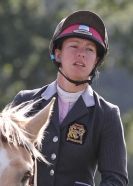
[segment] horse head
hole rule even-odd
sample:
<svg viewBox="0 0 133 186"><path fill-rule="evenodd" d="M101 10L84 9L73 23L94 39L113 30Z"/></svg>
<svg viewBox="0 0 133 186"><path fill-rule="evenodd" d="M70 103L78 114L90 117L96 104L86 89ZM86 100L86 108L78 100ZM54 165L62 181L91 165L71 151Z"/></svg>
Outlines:
<svg viewBox="0 0 133 186"><path fill-rule="evenodd" d="M49 121L52 111L55 98L53 98L49 104L44 108L36 114L34 116L26 117L26 113L31 110L35 103L29 104L24 105L24 104L14 107L8 107L3 110L0 114L0 186L28 186L30 185L29 181L34 173L34 160L37 159L46 163L48 163L42 154L40 153L39 149L41 146L41 141L44 135L43 136L44 131L48 125Z"/></svg>

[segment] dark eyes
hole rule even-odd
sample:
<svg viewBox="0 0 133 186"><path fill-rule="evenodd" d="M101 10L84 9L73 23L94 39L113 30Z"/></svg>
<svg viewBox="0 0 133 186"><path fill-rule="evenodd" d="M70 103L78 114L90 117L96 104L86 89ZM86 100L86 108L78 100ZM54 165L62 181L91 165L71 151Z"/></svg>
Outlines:
<svg viewBox="0 0 133 186"><path fill-rule="evenodd" d="M29 171L25 172L25 173L21 181L21 183L25 184L25 183L29 181L30 182L32 181L33 176L31 172L32 171ZM30 183L29 183L29 184L30 184Z"/></svg>
<svg viewBox="0 0 133 186"><path fill-rule="evenodd" d="M69 46L73 48L78 48L78 46L74 45Z"/></svg>
<svg viewBox="0 0 133 186"><path fill-rule="evenodd" d="M92 48L87 48L86 50L90 51L94 51L94 49Z"/></svg>
<svg viewBox="0 0 133 186"><path fill-rule="evenodd" d="M93 53L94 49L95 48L90 47L86 47L85 50L88 51L92 51ZM80 48L76 45L70 45L71 48L77 49Z"/></svg>

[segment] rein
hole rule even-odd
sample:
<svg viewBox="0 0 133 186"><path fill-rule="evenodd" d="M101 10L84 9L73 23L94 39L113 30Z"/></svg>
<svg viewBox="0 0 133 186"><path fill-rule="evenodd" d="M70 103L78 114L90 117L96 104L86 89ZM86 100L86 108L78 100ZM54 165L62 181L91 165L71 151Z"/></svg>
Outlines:
<svg viewBox="0 0 133 186"><path fill-rule="evenodd" d="M29 182L29 186L37 186L37 159L33 159L34 163L33 172L33 174L30 178Z"/></svg>
<svg viewBox="0 0 133 186"><path fill-rule="evenodd" d="M32 174L29 178L29 186L38 186L36 185L38 184L34 183L36 175L36 164L35 166L36 162L36 158L35 160L34 157L32 158L34 162L33 171L33 176Z"/></svg>

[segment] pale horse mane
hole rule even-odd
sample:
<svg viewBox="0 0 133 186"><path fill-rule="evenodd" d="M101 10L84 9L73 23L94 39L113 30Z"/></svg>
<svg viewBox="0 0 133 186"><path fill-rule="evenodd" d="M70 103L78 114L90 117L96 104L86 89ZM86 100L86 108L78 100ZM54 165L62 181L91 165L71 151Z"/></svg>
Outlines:
<svg viewBox="0 0 133 186"><path fill-rule="evenodd" d="M33 142L32 142L30 137L32 137L32 135L30 134L24 129L26 124L31 117L26 117L26 113L28 113L33 108L34 104L35 104L41 100L39 100L34 102L23 103L17 106L13 107L10 105L6 106L0 114L0 138L1 143L2 143L6 141L11 147L12 145L19 149L19 145L24 147L26 150L32 154L34 158L42 161L49 164L43 155L40 153L41 141L43 137L43 129L40 131L34 144Z"/></svg>

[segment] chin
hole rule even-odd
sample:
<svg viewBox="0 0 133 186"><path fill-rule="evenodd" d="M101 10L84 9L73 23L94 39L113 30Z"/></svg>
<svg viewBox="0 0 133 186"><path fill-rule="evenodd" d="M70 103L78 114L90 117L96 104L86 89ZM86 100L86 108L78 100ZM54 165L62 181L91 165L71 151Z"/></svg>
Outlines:
<svg viewBox="0 0 133 186"><path fill-rule="evenodd" d="M87 79L88 79L88 75L87 77L79 76L72 76L73 79L79 81L83 81Z"/></svg>

